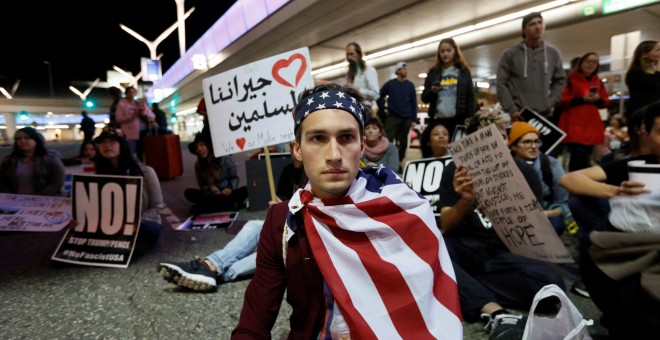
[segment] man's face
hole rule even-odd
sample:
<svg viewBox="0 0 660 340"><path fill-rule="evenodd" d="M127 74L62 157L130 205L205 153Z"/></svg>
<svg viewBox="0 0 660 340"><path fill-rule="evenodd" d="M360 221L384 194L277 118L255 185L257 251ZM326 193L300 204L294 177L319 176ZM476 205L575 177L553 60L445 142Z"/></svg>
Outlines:
<svg viewBox="0 0 660 340"><path fill-rule="evenodd" d="M543 19L538 17L531 20L525 27L524 32L526 39L530 39L535 40L541 39L544 32L544 26Z"/></svg>
<svg viewBox="0 0 660 340"><path fill-rule="evenodd" d="M407 78L408 71L407 66L403 66L397 70L396 74L402 78Z"/></svg>
<svg viewBox="0 0 660 340"><path fill-rule="evenodd" d="M359 125L356 119L346 111L334 109L326 109L313 112L301 122L301 133L300 144L295 140L293 144L293 150L295 158L302 161L305 172L309 180L314 196L321 199L332 198L339 198L345 195L353 181L359 169L359 161L365 145L364 137L360 137Z"/></svg>
<svg viewBox="0 0 660 340"><path fill-rule="evenodd" d="M518 140L515 144L511 145L511 150L515 152L516 156L524 160L530 161L535 160L538 154L540 145L540 140L538 135L533 132L529 132L522 136Z"/></svg>
<svg viewBox="0 0 660 340"><path fill-rule="evenodd" d="M346 48L346 58L349 63L352 63L358 60L359 56L355 49L356 48L352 45L348 45Z"/></svg>
<svg viewBox="0 0 660 340"><path fill-rule="evenodd" d="M650 132L647 136L647 141L649 148L650 153L657 157L660 161L660 117L656 117L654 124Z"/></svg>

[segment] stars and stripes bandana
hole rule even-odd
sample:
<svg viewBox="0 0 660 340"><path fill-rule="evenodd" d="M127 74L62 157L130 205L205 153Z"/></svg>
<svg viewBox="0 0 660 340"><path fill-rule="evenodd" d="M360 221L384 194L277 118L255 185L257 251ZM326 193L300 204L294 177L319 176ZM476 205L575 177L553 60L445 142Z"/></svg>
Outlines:
<svg viewBox="0 0 660 340"><path fill-rule="evenodd" d="M283 247L298 227L305 227L312 251L331 293L350 329L351 337L368 338L462 339L463 329L456 280L451 261L428 201L409 187L390 169L381 165L360 170L346 196L340 199L324 200L313 198L309 185L294 194L290 201ZM301 221L298 214L302 215L303 226L295 225Z"/></svg>
<svg viewBox="0 0 660 340"><path fill-rule="evenodd" d="M314 93L303 99L296 105L294 116L294 131L296 130L304 118L312 112L324 109L336 109L343 110L353 115L358 121L362 129L364 128L363 107L357 100L357 99L345 92L336 90L327 90Z"/></svg>

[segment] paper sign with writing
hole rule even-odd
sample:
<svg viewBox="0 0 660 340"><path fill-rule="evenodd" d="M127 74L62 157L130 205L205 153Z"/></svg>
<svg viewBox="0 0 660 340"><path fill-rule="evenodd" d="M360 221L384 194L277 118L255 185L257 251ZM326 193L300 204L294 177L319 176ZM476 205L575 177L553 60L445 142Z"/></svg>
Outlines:
<svg viewBox="0 0 660 340"><path fill-rule="evenodd" d="M0 231L17 231L40 232L57 232L63 229L70 221L72 217L71 212L71 199L64 197L58 197L31 195L20 195L16 194L0 193Z"/></svg>
<svg viewBox="0 0 660 340"><path fill-rule="evenodd" d="M440 213L436 203L439 201L439 189L443 171L447 165L453 161L450 155L442 158L427 158L410 161L406 163L405 169L403 175L403 179L411 188L427 198L429 201L435 215L439 216Z"/></svg>
<svg viewBox="0 0 660 340"><path fill-rule="evenodd" d="M195 215L190 217L184 222L175 228L175 230L190 230L201 229L205 230L220 229L225 229L230 228L235 221L239 213L237 210L233 212L229 211L227 212L223 212Z"/></svg>
<svg viewBox="0 0 660 340"><path fill-rule="evenodd" d="M277 55L218 74L203 80L203 88L214 149L214 153L217 157L272 145L290 142L294 137L292 112L297 103L297 97L304 89L313 87L309 51L306 47Z"/></svg>
<svg viewBox="0 0 660 340"><path fill-rule="evenodd" d="M535 197L514 161L495 124L466 136L461 140L450 143L448 147L456 164L467 168L474 181L473 187L477 201L482 205L487 216L500 239L512 253L548 262L561 263L569 263L573 262L570 254L544 214L542 207Z"/></svg>
<svg viewBox="0 0 660 340"><path fill-rule="evenodd" d="M138 176L74 175L72 189L73 217L78 223L74 230L69 228L51 258L56 261L95 266L127 268L130 262L140 225L142 186L142 177Z"/></svg>
<svg viewBox="0 0 660 340"><path fill-rule="evenodd" d="M548 154L566 137L566 133L546 118L534 111L528 108L523 108L520 114L523 119L538 130L540 134L540 139L542 140L542 144L539 149L542 153Z"/></svg>

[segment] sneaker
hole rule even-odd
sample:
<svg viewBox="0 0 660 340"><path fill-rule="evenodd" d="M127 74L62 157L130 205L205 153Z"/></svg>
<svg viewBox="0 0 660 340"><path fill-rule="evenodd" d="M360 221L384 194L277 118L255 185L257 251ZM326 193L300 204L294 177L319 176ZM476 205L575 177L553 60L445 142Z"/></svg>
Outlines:
<svg viewBox="0 0 660 340"><path fill-rule="evenodd" d="M579 281L575 281L571 287L571 291L575 294L583 297L590 298L590 295L583 281L581 280L577 280Z"/></svg>
<svg viewBox="0 0 660 340"><path fill-rule="evenodd" d="M489 340L518 340L522 339L526 322L526 317L522 315L516 315L504 313L500 313L494 316L485 313L480 316L487 322L485 329L490 332Z"/></svg>
<svg viewBox="0 0 660 340"><path fill-rule="evenodd" d="M217 288L217 275L215 271L210 270L202 260L193 260L189 262L175 263L161 263L157 266L157 270L165 280L178 286L201 292L215 291Z"/></svg>

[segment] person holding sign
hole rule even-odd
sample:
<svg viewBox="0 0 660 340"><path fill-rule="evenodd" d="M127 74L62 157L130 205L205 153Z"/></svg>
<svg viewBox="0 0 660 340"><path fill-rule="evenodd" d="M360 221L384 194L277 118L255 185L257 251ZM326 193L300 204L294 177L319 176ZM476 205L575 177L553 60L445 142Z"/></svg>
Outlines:
<svg viewBox="0 0 660 340"><path fill-rule="evenodd" d="M0 164L0 192L5 193L32 195L61 196L65 177L65 167L59 158L49 153L44 144L43 138L33 127L25 127L17 130L14 136L14 144L11 153L4 158Z"/></svg>
<svg viewBox="0 0 660 340"><path fill-rule="evenodd" d="M543 262L511 253L493 230L491 221L479 212L479 203L475 199L472 185L474 180L463 166L457 168L455 162L450 162L443 171L440 188L440 223L445 241L453 263L459 288L461 309L465 320L471 322L484 320L492 338L504 337L509 338L522 337L526 321L521 316L512 314L504 308L516 308L529 310L537 291L547 284L555 284L564 289L563 279L549 266ZM466 123L466 133L469 134L492 124L496 125L505 142L508 140L503 116L497 112L480 111ZM540 202L540 180L532 167L515 158L516 163ZM537 309L551 311L554 306L553 302L544 300Z"/></svg>
<svg viewBox="0 0 660 340"><path fill-rule="evenodd" d="M560 163L554 157L546 155L539 151L541 144L540 134L536 128L527 122L518 121L512 123L509 135L509 146L514 156L526 162L532 166L541 180L543 195L542 205L545 213L558 235L561 235L565 229L572 235L576 234L579 228L573 217L568 205L569 194L564 188L559 185L559 179L564 175L564 171Z"/></svg>
<svg viewBox="0 0 660 340"><path fill-rule="evenodd" d="M576 219L581 226L590 226L590 230L580 229L580 268L583 280L593 301L603 313L604 325L608 328L610 339L636 339L647 338L651 334L660 334L660 282L657 278L657 268L658 264L657 251L660 247L660 238L657 233L648 232L658 226L651 223L638 223L639 232L621 231L610 219L610 204L616 200L626 198L635 198L625 202L627 209L636 210L643 209L646 200L648 211L657 214L658 196L657 192L650 193L646 186L656 184L652 182L647 183L631 180L628 162L637 161L656 166L660 163L660 100L646 107L643 123L647 136L645 140L651 154L628 158L567 173L559 181L572 195L569 203ZM658 171L658 167L647 167L645 175L651 175ZM628 215L635 215L635 211L629 211Z"/></svg>
<svg viewBox="0 0 660 340"><path fill-rule="evenodd" d="M191 215L228 211L236 211L245 207L245 201L248 196L247 187L238 187L239 179L236 167L236 163L231 155L216 158L213 151L211 136L203 133L197 133L193 142L195 151L193 153L197 156L197 160L195 164L195 175L200 189L190 188L185 190L184 195L188 201L195 203L191 209Z"/></svg>
<svg viewBox="0 0 660 340"><path fill-rule="evenodd" d="M293 156L302 161L309 183L295 193L289 201L276 204L269 208L257 250L257 268L245 294L244 303L238 324L232 333L232 339L270 338L285 292L292 308L289 337L293 339L342 338L388 338L392 337L462 339L462 328L454 272L428 202L405 184L386 166L359 169L360 156L365 146L364 127L365 119L360 96L354 89L333 84L324 84L302 92L293 113L295 138Z"/></svg>
<svg viewBox="0 0 660 340"><path fill-rule="evenodd" d="M153 169L135 159L127 141L118 130L107 129L93 140L99 145L99 152L95 160L96 174L105 175L132 176L143 176L142 201L139 230L135 250L136 256L147 252L155 243L160 235L162 228L160 212L165 206L163 199L159 180Z"/></svg>

